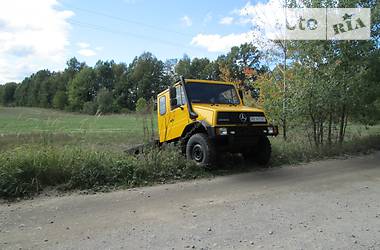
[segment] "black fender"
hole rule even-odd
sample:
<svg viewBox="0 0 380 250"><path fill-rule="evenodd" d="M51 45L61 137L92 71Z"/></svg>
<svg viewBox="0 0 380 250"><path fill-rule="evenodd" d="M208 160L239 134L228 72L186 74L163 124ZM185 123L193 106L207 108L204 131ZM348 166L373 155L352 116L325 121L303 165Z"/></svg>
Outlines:
<svg viewBox="0 0 380 250"><path fill-rule="evenodd" d="M190 137L192 134L197 133L205 133L210 137L214 137L215 135L215 133L210 124L203 120L199 121L196 121L187 125L184 130L181 136L181 138L183 138ZM189 132L190 134L190 135L188 134Z"/></svg>

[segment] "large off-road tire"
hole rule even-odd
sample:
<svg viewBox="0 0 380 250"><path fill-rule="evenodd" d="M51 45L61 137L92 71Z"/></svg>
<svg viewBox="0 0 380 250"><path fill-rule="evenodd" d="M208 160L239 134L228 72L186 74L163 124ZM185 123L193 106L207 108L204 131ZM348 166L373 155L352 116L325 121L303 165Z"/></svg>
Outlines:
<svg viewBox="0 0 380 250"><path fill-rule="evenodd" d="M212 142L211 142L206 134L202 133L198 133L191 136L186 145L186 155L187 159L194 161L200 166L207 167L211 167L215 162L216 151L214 146Z"/></svg>
<svg viewBox="0 0 380 250"><path fill-rule="evenodd" d="M269 140L267 136L261 136L257 144L254 148L243 153L243 155L246 159L256 161L259 165L267 167L270 160L271 154L271 145Z"/></svg>

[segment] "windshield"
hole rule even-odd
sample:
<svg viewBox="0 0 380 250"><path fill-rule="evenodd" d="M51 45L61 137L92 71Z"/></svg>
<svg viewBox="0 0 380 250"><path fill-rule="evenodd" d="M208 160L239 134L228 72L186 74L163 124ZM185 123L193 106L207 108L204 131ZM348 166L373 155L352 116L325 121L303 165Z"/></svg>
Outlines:
<svg viewBox="0 0 380 250"><path fill-rule="evenodd" d="M233 105L241 104L237 94L234 86L230 84L219 84L197 83L190 83L185 84L187 93L189 98L192 103L199 103L222 104L235 104Z"/></svg>

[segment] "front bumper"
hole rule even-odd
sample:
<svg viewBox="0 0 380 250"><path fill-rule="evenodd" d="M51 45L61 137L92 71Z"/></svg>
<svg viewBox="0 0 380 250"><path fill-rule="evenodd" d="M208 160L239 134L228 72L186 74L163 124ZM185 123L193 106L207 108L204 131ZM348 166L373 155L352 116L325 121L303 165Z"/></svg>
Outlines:
<svg viewBox="0 0 380 250"><path fill-rule="evenodd" d="M240 137L248 137L265 135L266 136L277 136L278 134L278 126L270 125L265 125L261 126L225 126L227 127L220 126L216 127L212 127L208 130L210 138L219 137L231 136ZM221 130L223 130L223 134L222 135Z"/></svg>
<svg viewBox="0 0 380 250"><path fill-rule="evenodd" d="M233 151L240 152L245 149L249 147L253 147L257 145L261 136L278 136L278 127L271 125L264 125L262 126L234 126L222 127L222 126L210 128L209 131L209 135L210 139L214 142L216 146L222 149L226 149L228 151ZM220 128L223 128L223 134L220 133Z"/></svg>

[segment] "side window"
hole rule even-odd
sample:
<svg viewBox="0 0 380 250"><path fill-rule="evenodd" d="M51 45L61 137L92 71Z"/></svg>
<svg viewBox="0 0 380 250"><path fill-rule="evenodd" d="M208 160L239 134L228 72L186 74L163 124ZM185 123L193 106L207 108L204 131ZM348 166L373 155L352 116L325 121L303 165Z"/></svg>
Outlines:
<svg viewBox="0 0 380 250"><path fill-rule="evenodd" d="M165 115L166 113L166 96L161 96L159 99L159 109L160 115Z"/></svg>
<svg viewBox="0 0 380 250"><path fill-rule="evenodd" d="M176 93L177 105L180 106L185 105L186 103L185 97L184 94L183 87L181 86L177 86L176 89Z"/></svg>

